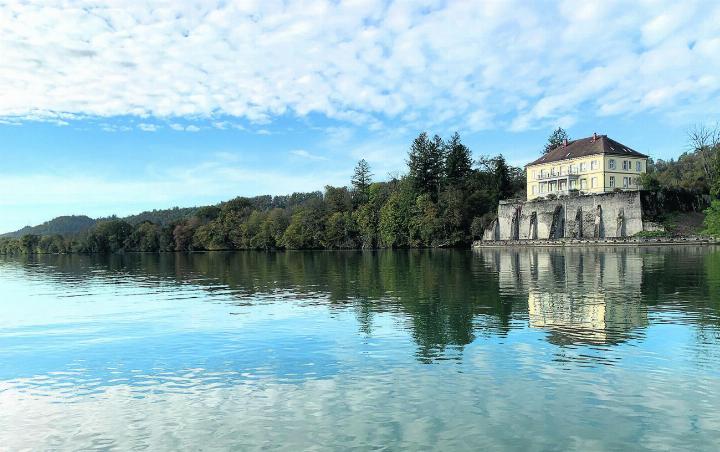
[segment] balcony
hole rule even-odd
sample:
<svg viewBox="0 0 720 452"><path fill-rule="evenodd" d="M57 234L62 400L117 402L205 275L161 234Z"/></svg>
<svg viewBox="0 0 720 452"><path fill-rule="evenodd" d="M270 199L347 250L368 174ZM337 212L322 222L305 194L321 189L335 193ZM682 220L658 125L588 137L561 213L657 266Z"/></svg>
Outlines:
<svg viewBox="0 0 720 452"><path fill-rule="evenodd" d="M564 178L573 179L577 178L581 172L576 169L575 170L568 168L567 170L559 171L554 171L540 174L536 174L535 180L548 180Z"/></svg>

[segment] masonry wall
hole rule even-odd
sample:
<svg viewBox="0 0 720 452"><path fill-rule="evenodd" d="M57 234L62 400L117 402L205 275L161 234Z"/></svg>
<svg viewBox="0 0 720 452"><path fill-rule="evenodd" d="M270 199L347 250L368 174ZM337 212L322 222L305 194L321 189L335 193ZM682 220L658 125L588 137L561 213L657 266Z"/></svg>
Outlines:
<svg viewBox="0 0 720 452"><path fill-rule="evenodd" d="M554 200L535 200L524 202L501 202L498 208L498 218L492 236L497 237L501 240L528 239L593 238L606 238L629 237L643 230L643 211L640 192L630 192L608 193L564 197Z"/></svg>

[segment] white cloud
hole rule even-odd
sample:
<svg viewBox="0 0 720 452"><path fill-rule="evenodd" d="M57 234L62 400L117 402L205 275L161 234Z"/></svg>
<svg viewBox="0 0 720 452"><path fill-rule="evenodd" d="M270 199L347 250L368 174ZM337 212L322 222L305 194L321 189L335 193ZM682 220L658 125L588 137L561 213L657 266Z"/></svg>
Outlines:
<svg viewBox="0 0 720 452"><path fill-rule="evenodd" d="M153 124L144 123L140 123L139 125L138 123L138 128L143 131L149 132L153 132L157 131L159 127L157 125Z"/></svg>
<svg viewBox="0 0 720 452"><path fill-rule="evenodd" d="M193 125L183 126L182 124L176 123L172 123L168 126L172 129L176 131L178 131L197 132L201 130L198 126Z"/></svg>
<svg viewBox="0 0 720 452"><path fill-rule="evenodd" d="M127 132L132 130L132 127L126 125L120 124L100 123L99 126L103 131L108 132Z"/></svg>
<svg viewBox="0 0 720 452"><path fill-rule="evenodd" d="M100 6L92 0L71 2L9 1L0 10L0 87L0 117L6 120L31 119L127 115L171 118L217 116L263 123L285 114L302 116L316 113L376 130L391 122L423 129L445 124L471 130L499 127L523 129L545 126L582 115L623 115L649 112L672 115L681 110L688 115L720 114L720 51L720 3L697 0L678 4L668 1L535 3L523 1L491 2L386 2L377 0L347 2L289 1L174 2L155 8L145 2L119 1ZM213 127L228 127L218 120Z"/></svg>
<svg viewBox="0 0 720 452"><path fill-rule="evenodd" d="M313 154L305 150L299 149L298 150L294 150L290 151L290 154L299 157L306 159L313 160L327 160L327 158L319 155Z"/></svg>

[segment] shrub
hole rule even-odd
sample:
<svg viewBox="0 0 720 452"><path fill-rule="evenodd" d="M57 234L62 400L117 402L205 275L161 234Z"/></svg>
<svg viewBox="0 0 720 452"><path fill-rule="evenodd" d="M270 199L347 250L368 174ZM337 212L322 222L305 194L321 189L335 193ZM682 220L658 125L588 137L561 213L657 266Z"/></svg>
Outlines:
<svg viewBox="0 0 720 452"><path fill-rule="evenodd" d="M641 231L634 234L634 237L643 238L649 238L668 237L669 233L666 231Z"/></svg>
<svg viewBox="0 0 720 452"><path fill-rule="evenodd" d="M720 200L713 200L709 208L704 211L705 215L704 224L705 228L704 233L714 237L720 237Z"/></svg>

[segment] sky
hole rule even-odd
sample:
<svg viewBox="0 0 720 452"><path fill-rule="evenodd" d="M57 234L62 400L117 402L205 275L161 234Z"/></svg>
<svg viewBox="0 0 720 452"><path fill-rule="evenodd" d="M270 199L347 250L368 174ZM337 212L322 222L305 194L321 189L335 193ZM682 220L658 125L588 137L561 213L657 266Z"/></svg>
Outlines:
<svg viewBox="0 0 720 452"><path fill-rule="evenodd" d="M367 159L377 181L404 172L408 145L422 131L447 137L457 130L476 156L502 154L513 164L522 165L536 158L554 127L566 127L572 139L602 133L654 158L673 158L688 150L687 130L698 124L714 125L720 116L720 1L492 1L230 1L0 1L0 233L67 214L126 215L148 209L215 203L235 197L320 190L326 185L347 185L358 159Z"/></svg>

